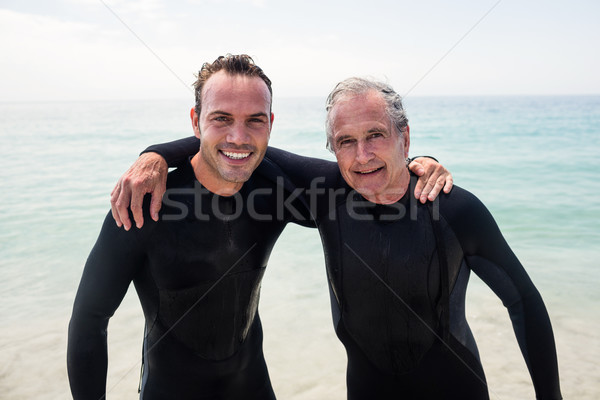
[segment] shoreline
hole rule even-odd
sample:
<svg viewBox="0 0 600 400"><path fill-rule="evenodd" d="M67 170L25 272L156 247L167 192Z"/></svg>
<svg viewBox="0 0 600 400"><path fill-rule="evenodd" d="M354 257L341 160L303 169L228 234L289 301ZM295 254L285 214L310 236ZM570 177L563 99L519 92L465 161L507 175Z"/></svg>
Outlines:
<svg viewBox="0 0 600 400"><path fill-rule="evenodd" d="M281 304L280 298L273 288L278 283L267 280L268 273L264 282L260 313L265 333L264 348L274 389L279 398L296 400L321 399L345 399L345 353L332 328L327 292L316 299L302 287L290 295L300 297ZM26 322L16 321L4 329L0 337L0 346L3 350L0 391L13 400L36 398L62 398L70 396L66 368L66 351L68 315L58 318L40 319ZM533 386L517 344L508 315L500 302L490 290L486 294L477 289L467 292L467 316L478 345L492 399L529 399L534 397ZM599 340L592 334L600 329L600 320L592 318L584 319L566 309L549 309L557 346L563 398L600 398L600 385L595 374ZM143 329L142 311L134 291L130 291L109 325L109 366L107 387L112 399L127 399L137 396Z"/></svg>

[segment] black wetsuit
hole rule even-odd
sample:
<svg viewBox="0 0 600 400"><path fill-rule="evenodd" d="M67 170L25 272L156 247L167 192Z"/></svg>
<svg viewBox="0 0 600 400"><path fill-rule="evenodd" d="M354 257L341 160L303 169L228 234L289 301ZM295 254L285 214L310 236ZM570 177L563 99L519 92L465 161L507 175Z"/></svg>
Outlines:
<svg viewBox="0 0 600 400"><path fill-rule="evenodd" d="M307 189L302 199L317 223L323 243L332 302L332 311L336 333L346 348L348 357L347 381L348 399L488 399L488 392L476 345L465 317L465 295L471 269L497 294L509 311L515 334L531 375L537 399L560 399L557 359L551 324L541 296L502 236L492 216L476 197L456 186L450 194L442 194L438 203L423 205L414 199L412 186L398 203L387 206L370 203L351 190L343 180L336 164L322 160L297 156L271 147L265 157L281 167L287 180L297 187ZM199 146L192 138L152 149L166 156L170 164Z"/></svg>
<svg viewBox="0 0 600 400"><path fill-rule="evenodd" d="M100 399L105 394L107 363L107 325L133 280L145 317L144 357L141 399L274 399L262 349L262 327L257 311L261 280L274 243L291 217L285 209L276 215L275 192L284 190L265 177L280 174L265 160L236 195L231 197L219 197L200 186L189 163L169 174L167 195L161 210L159 222L152 221L148 214L148 202L145 203L145 223L142 229L133 229L128 232L117 227L111 215L107 215L99 237L87 261L75 301L69 329L68 370L72 393L75 399Z"/></svg>

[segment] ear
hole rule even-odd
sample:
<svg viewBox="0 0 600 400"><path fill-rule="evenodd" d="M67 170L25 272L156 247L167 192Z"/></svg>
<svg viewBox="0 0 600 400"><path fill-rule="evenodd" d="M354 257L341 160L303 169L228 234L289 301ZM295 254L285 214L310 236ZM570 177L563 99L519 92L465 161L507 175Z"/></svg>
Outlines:
<svg viewBox="0 0 600 400"><path fill-rule="evenodd" d="M270 138L270 132L271 132L274 120L274 113L271 113L270 118L270 123L269 136Z"/></svg>
<svg viewBox="0 0 600 400"><path fill-rule="evenodd" d="M404 150L405 152L404 157L407 158L409 153L410 141L410 128L407 124L406 129L406 131L404 137Z"/></svg>
<svg viewBox="0 0 600 400"><path fill-rule="evenodd" d="M194 133L197 138L200 138L199 119L199 117L194 108L193 106L190 111L190 116L193 128Z"/></svg>

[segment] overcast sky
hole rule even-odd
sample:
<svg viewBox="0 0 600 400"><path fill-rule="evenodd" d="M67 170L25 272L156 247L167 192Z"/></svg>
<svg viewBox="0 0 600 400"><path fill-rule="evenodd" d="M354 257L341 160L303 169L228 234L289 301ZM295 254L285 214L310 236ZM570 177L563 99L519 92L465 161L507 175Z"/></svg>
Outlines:
<svg viewBox="0 0 600 400"><path fill-rule="evenodd" d="M220 54L244 52L251 55L273 80L275 94L279 96L325 96L336 82L351 75L370 76L389 81L398 92L407 95L600 94L600 2L593 0L556 1L552 0L388 0L335 1L293 0L0 0L0 101L57 100L156 99L189 98L194 75L204 61L212 61Z"/></svg>

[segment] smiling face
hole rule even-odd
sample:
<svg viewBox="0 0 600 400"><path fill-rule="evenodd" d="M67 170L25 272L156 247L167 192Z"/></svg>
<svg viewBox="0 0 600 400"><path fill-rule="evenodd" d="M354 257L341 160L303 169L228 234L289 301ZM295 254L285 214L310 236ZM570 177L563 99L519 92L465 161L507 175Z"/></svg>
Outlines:
<svg viewBox="0 0 600 400"><path fill-rule="evenodd" d="M408 155L409 143L409 127L405 128L404 132L398 133L392 125L391 121L385 110L385 103L379 93L374 90L370 90L364 93L349 95L337 102L331 111L332 119L333 147L341 174L349 185L365 197L369 201L382 204L390 204L399 200L407 190L409 181L409 173L406 167L405 159Z"/></svg>
<svg viewBox="0 0 600 400"><path fill-rule="evenodd" d="M231 195L238 191L251 175L262 160L266 151L274 116L270 111L271 95L264 81L258 77L252 77L240 75L232 75L220 70L207 80L202 90L202 105L200 116L192 108L191 117L195 135L201 139L200 151L192 160L196 176L200 182L212 192L223 195Z"/></svg>

